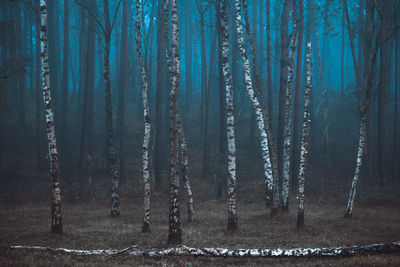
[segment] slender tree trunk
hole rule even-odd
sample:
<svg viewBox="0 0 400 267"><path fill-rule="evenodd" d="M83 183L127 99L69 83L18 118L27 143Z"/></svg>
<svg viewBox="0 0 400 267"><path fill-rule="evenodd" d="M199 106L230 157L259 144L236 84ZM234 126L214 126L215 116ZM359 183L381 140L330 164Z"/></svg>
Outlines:
<svg viewBox="0 0 400 267"><path fill-rule="evenodd" d="M293 10L293 28L291 36L290 46L289 59L287 67L287 86L285 96L285 114L284 135L283 152L282 193L282 211L289 211L289 184L290 168L291 160L290 156L291 152L291 138L292 116L292 93L294 78L294 62L296 50L297 23L297 17L295 14L296 10Z"/></svg>
<svg viewBox="0 0 400 267"><path fill-rule="evenodd" d="M392 40L386 42L380 47L379 64L379 71L378 94L378 110L377 141L378 149L377 153L378 161L378 172L380 185L384 187L385 177L384 179L385 173L385 163L384 165L385 157L385 145L387 106L388 91L390 76L390 72L392 49ZM392 15L390 10L392 1L387 0L383 0L381 3L382 13L381 26L382 30L380 38L383 40L387 38L389 34L391 20L388 17Z"/></svg>
<svg viewBox="0 0 400 267"><path fill-rule="evenodd" d="M298 4L299 6L298 34L296 71L295 90L294 109L293 132L292 159L292 188L294 193L296 182L296 174L298 173L299 151L299 146L300 124L300 97L301 85L302 59L303 37L304 12L303 11L303 0L299 0Z"/></svg>
<svg viewBox="0 0 400 267"><path fill-rule="evenodd" d="M264 101L264 93L261 85L261 81L258 68L257 59L256 61L257 55L256 50L255 43L250 26L248 12L247 1L243 0L243 4L244 16L246 24L247 32L248 32L253 60L253 65L252 63L254 77L256 94L259 96L260 103L265 124L264 125L264 129L266 133L269 144L269 148L271 152L272 166L272 170L273 182L274 186L277 185L278 177L278 166L276 148L275 143L273 139L271 128L270 117L267 111L266 105ZM273 203L271 213L272 216L276 214L278 210L279 197L275 194L275 189L272 197ZM266 201L266 207L269 208L271 200L267 198ZM268 197L268 183L266 180L266 194ZM277 189L276 193L278 193Z"/></svg>
<svg viewBox="0 0 400 267"><path fill-rule="evenodd" d="M173 72L170 96L170 171L170 188L169 211L169 229L168 244L178 244L182 242L182 232L180 226L179 195L179 185L178 162L179 154L178 145L179 147L177 120L178 105L177 101L179 88L180 72L179 38L178 17L178 11L177 0L171 0L172 30L172 65L174 70Z"/></svg>
<svg viewBox="0 0 400 267"><path fill-rule="evenodd" d="M312 87L312 69L311 56L312 58L311 49L311 42L307 42L306 53L307 57L306 59L307 77L306 88L304 97L305 101L304 108L303 122L302 137L301 148L300 165L298 177L298 202L297 227L301 227L304 226L304 197L305 177L305 173L307 165L308 143L308 139L310 120L310 98Z"/></svg>
<svg viewBox="0 0 400 267"><path fill-rule="evenodd" d="M219 136L219 151L218 155L219 161L218 175L217 190L217 198L225 198L227 194L227 177L228 173L227 160L228 156L227 155L227 128L226 130L227 121L226 112L227 114L226 105L226 100L225 85L223 69L222 47L223 39L223 35L221 23L221 3L218 2L216 6L217 14L217 18L218 44L218 58L219 88L219 129L220 127Z"/></svg>
<svg viewBox="0 0 400 267"><path fill-rule="evenodd" d="M345 42L345 38L344 34L345 30L345 14L344 7L343 5L342 16L342 23L341 46L341 96L343 99L344 95L344 55L345 49L344 51L345 45L344 47ZM344 0L340 0L342 1Z"/></svg>
<svg viewBox="0 0 400 267"><path fill-rule="evenodd" d="M52 183L52 193L51 216L52 220L51 227L53 233L62 233L63 226L62 226L61 203L61 195L60 182L59 167L58 154L56 144L55 126L53 109L51 100L50 83L49 63L48 54L47 22L47 0L40 0L41 25L40 40L41 53L42 79L42 85L45 108L46 116L46 128L48 144L48 155L50 166L50 172Z"/></svg>
<svg viewBox="0 0 400 267"><path fill-rule="evenodd" d="M35 60L36 68L36 79L35 77L36 83L36 95L35 99L36 105L36 162L39 170L41 167L41 154L40 143L41 119L41 108L42 108L40 96L41 86L41 61L40 32L41 34L40 27L41 23L40 8L40 3L38 0L35 7L37 9L37 13L35 13L36 17L36 43L35 41L36 49L36 62Z"/></svg>
<svg viewBox="0 0 400 267"><path fill-rule="evenodd" d="M118 123L119 145L119 160L120 178L121 182L126 181L125 164L125 128L126 92L128 80L128 32L128 5L127 0L123 0L122 25L121 38L120 61L120 78L119 83L120 89L118 97Z"/></svg>
<svg viewBox="0 0 400 267"><path fill-rule="evenodd" d="M365 93L365 98L364 103L360 103L360 131L358 149L357 155L356 166L351 188L346 210L344 217L349 219L352 215L353 205L355 197L356 191L356 187L359 179L360 173L363 157L363 153L365 144L366 130L366 117L371 100L371 92L373 84L375 64L376 63L379 46L378 45L378 38L375 39L375 44L368 70L366 86ZM378 35L381 36L382 26ZM370 50L373 44L368 44Z"/></svg>
<svg viewBox="0 0 400 267"><path fill-rule="evenodd" d="M268 113L271 119L273 118L273 101L272 96L273 98L272 91L272 75L271 54L271 34L270 5L270 0L266 0L266 20L267 50L267 84L268 90L267 88L268 94Z"/></svg>
<svg viewBox="0 0 400 267"><path fill-rule="evenodd" d="M142 232L150 232L150 192L149 169L149 162L148 151L150 135L150 120L149 107L147 95L147 86L146 69L143 60L141 49L141 32L140 27L142 18L140 0L136 0L136 9L137 13L136 28L136 48L137 54L139 61L141 70L142 84L142 95L144 111L144 137L142 155L142 165L144 193L144 206L143 204L144 214Z"/></svg>
<svg viewBox="0 0 400 267"><path fill-rule="evenodd" d="M314 27L315 41L317 50L317 54L319 73L321 92L322 105L323 115L323 125L324 129L323 134L323 150L324 154L323 159L324 164L323 165L323 174L321 192L321 198L324 194L326 185L326 179L329 159L328 156L329 155L328 151L328 147L329 135L328 128L327 105L327 94L326 89L324 85L323 72L323 64L321 55L321 51L319 41L318 26L316 22L317 16L316 18L315 9L316 5L314 0L312 10L312 16L314 20Z"/></svg>
<svg viewBox="0 0 400 267"><path fill-rule="evenodd" d="M181 150L180 148L181 154L181 170L183 181L184 186L188 200L188 214L187 221L189 222L193 222L194 220L195 213L194 212L194 204L192 191L190 185L189 177L188 158L188 152L186 138L184 134L182 120L180 113L181 112L177 112L177 118L178 136L180 144Z"/></svg>
<svg viewBox="0 0 400 267"><path fill-rule="evenodd" d="M205 94L205 105L204 128L204 132L203 137L204 135L203 144L203 169L202 176L204 180L207 176L208 176L210 167L210 157L209 148L208 125L209 109L210 99L210 95L212 80L211 78L214 73L215 63L215 53L217 37L217 32L215 32L214 37L212 42L212 46L210 58L210 67L209 72L208 83Z"/></svg>
<svg viewBox="0 0 400 267"><path fill-rule="evenodd" d="M399 56L398 50L399 48L399 33L396 33L395 40L395 80L394 111L394 132L393 149L394 167L393 178L396 179L398 175L398 170L399 166L397 150L398 148L398 108L399 102L398 104L399 84L399 60L398 62ZM398 25L398 18L395 18L395 22L396 28Z"/></svg>
<svg viewBox="0 0 400 267"><path fill-rule="evenodd" d="M104 79L106 119L106 144L108 155L108 167L110 172L111 178L111 216L116 217L120 215L119 206L119 186L118 182L119 178L119 172L117 164L117 157L114 144L113 128L112 123L112 114L111 91L110 66L109 61L110 50L111 34L111 27L109 13L109 0L104 0L104 9L105 27L104 36L105 40L104 57L104 71L103 75Z"/></svg>
<svg viewBox="0 0 400 267"><path fill-rule="evenodd" d="M185 27L186 25L185 48L185 104L184 109L186 115L189 111L192 92L192 17L191 19L192 14L191 1L189 1L186 8L188 13L187 12Z"/></svg>
<svg viewBox="0 0 400 267"><path fill-rule="evenodd" d="M204 132L204 121L205 95L207 83L206 70L207 72L206 59L205 43L204 22L204 14L205 10L199 9L200 13L200 30L201 44L200 42L201 48L201 89L200 110L200 128L201 132ZM201 135L201 141L204 142L205 137Z"/></svg>
<svg viewBox="0 0 400 267"><path fill-rule="evenodd" d="M261 140L261 149L263 161L264 169L265 183L267 188L266 201L268 204L272 199L273 184L272 169L267 134L265 130L265 123L260 102L254 92L252 83L249 60L246 53L244 44L242 27L241 20L241 11L240 0L235 0L235 20L237 35L237 40L240 52L243 62L243 70L245 77L245 86L253 107L255 111L257 121L257 125L260 132Z"/></svg>
<svg viewBox="0 0 400 267"><path fill-rule="evenodd" d="M287 76L288 54L289 43L288 36L288 27L290 14L291 0L285 0L281 16L281 25L280 30L281 44L280 77L280 82L278 104L279 102L278 119L277 148L278 152L279 172L281 178L282 176L282 166L283 160L282 156L283 148L282 146L283 142L283 137L285 117L285 92L287 88Z"/></svg>
<svg viewBox="0 0 400 267"><path fill-rule="evenodd" d="M163 6L163 0L158 0L157 37L157 69L156 92L156 107L155 128L154 135L155 133L154 156L154 166L155 186L158 190L161 186L161 182L162 174L161 172L163 164L163 125L163 88L165 87L164 82L164 77L166 73L165 68L165 48L163 34L165 25L163 23L164 19ZM185 69L187 73L187 68L185 68Z"/></svg>
<svg viewBox="0 0 400 267"><path fill-rule="evenodd" d="M220 0L220 22L222 35L221 58L225 84L226 106L226 124L227 132L226 130L228 145L228 172L229 176L228 185L228 224L227 226L228 230L234 231L237 227L236 191L236 152L234 119L233 86L231 71L229 65L229 37L228 22L226 8L226 0ZM240 15L240 1L235 2L236 8L239 8L239 17ZM243 40L243 34L238 34L242 38ZM237 31L241 31L241 29Z"/></svg>
<svg viewBox="0 0 400 267"><path fill-rule="evenodd" d="M67 124L68 124L67 120L68 108L69 72L69 1L64 1L64 19L63 32L64 36L63 45L63 59L62 92L62 102L61 123L61 127L62 131L61 138L61 148L64 155L65 161L67 158L67 152L66 154L67 147L66 143L67 143L66 139L68 135L68 129Z"/></svg>
<svg viewBox="0 0 400 267"><path fill-rule="evenodd" d="M179 110L178 105L176 111L176 121L179 143L178 148L180 144L181 164L181 170L183 179L184 187L186 191L186 195L188 199L188 222L194 222L194 205L193 196L190 185L189 178L188 158L188 154L186 138L184 132L182 120ZM168 26L165 26L164 31L164 38L166 46L166 51L170 82L171 86L175 83L174 78L174 66L172 60L172 52L169 48L169 41L168 37L169 35L169 31ZM164 25L168 25L168 18L167 3L164 6Z"/></svg>
<svg viewBox="0 0 400 267"><path fill-rule="evenodd" d="M354 34L351 28L351 24L350 20L349 15L347 4L347 0L343 0L343 6L345 14L347 24L349 35L351 49L353 62L353 65L356 78L357 90L359 91L361 90L360 85L360 77L357 65L356 55L355 52L354 37L353 33ZM361 98L361 94L359 97Z"/></svg>

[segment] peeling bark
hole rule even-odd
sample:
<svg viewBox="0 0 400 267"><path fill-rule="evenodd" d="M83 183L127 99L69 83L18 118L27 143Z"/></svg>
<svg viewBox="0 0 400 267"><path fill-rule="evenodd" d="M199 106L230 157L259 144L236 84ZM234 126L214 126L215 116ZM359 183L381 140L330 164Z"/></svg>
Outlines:
<svg viewBox="0 0 400 267"><path fill-rule="evenodd" d="M244 16L246 24L246 28L248 33L251 47L251 51L253 59L252 65L255 84L254 87L259 98L261 108L264 121L264 129L267 135L269 146L271 153L272 165L273 187L279 187L278 182L279 178L278 165L276 146L275 142L274 142L271 129L270 116L267 112L264 95L261 83L257 61L255 42L255 39L250 27L247 4L245 0L241 0L243 1L243 6ZM278 209L279 197L279 193L277 188L273 188L271 216L277 215ZM265 195L267 196L270 194L268 180L265 180ZM266 207L269 208L271 204L271 197L266 197Z"/></svg>
<svg viewBox="0 0 400 267"><path fill-rule="evenodd" d="M50 86L50 76L48 52L47 22L47 0L40 0L40 18L41 22L40 35L41 60L42 76L41 75L46 118L46 128L48 144L48 155L50 166L50 174L52 182L51 224L52 232L55 233L62 233L63 228L62 224L61 205L61 198L60 179L58 155L56 143L54 116L51 97Z"/></svg>
<svg viewBox="0 0 400 267"><path fill-rule="evenodd" d="M237 35L237 40L239 49L243 62L243 70L245 77L245 86L253 107L255 111L258 129L259 129L261 138L261 151L263 160L265 181L267 189L266 200L268 202L270 202L272 198L273 185L272 168L269 150L267 134L265 130L265 119L264 121L261 105L253 89L250 68L250 64L245 49L241 19L242 21L241 11L240 0L235 0L235 19Z"/></svg>
<svg viewBox="0 0 400 267"><path fill-rule="evenodd" d="M186 138L184 134L183 129L182 119L180 113L181 112L177 112L177 116L178 136L180 144L181 160L181 171L185 190L188 201L188 214L187 221L189 222L193 222L195 213L194 212L194 205L193 196L190 185L189 178L188 158L188 154Z"/></svg>
<svg viewBox="0 0 400 267"><path fill-rule="evenodd" d="M136 0L136 8L137 14L136 19L136 50L137 54L140 64L142 83L141 82L142 90L142 96L144 111L144 137L142 149L142 173L143 179L144 205L143 203L144 214L142 232L150 232L150 191L149 168L149 160L148 153L150 134L150 121L149 106L147 94L147 85L146 70L143 59L141 48L141 31L140 29L142 16L141 9L140 0Z"/></svg>
<svg viewBox="0 0 400 267"><path fill-rule="evenodd" d="M178 17L178 11L177 0L171 0L172 30L172 36L171 47L173 74L171 78L172 80L170 95L170 189L169 212L169 229L168 244L180 244L182 241L182 232L180 226L179 194L179 176L178 172L179 150L179 143L177 121L178 104L177 102L179 86L180 72L179 38Z"/></svg>
<svg viewBox="0 0 400 267"><path fill-rule="evenodd" d="M292 108L292 93L294 78L294 74L293 70L296 48L297 24L297 19L295 15L296 10L293 10L293 28L291 36L290 45L289 59L287 67L287 83L285 97L285 117L284 132L283 155L283 161L282 184L282 211L288 211L289 207L289 203L288 199L289 195L289 185L290 167L291 161L290 157L291 147Z"/></svg>
<svg viewBox="0 0 400 267"><path fill-rule="evenodd" d="M237 228L236 190L236 149L235 138L234 115L234 107L233 84L231 70L229 66L229 35L227 14L226 7L226 0L222 0L220 3L220 20L222 36L222 44L221 48L222 50L221 57L222 67L225 83L226 107L226 123L228 147L228 213L228 223L227 228L232 231ZM240 3L236 3L239 7L239 16L240 14Z"/></svg>
<svg viewBox="0 0 400 267"><path fill-rule="evenodd" d="M304 99L305 102L304 107L303 124L302 135L301 152L300 159L300 165L298 179L298 204L297 227L301 227L304 226L304 197L305 177L305 173L307 165L308 143L308 139L310 120L310 110L309 112L310 104L310 96L312 88L312 77L311 46L311 42L307 42L306 51L306 64L307 78L305 94Z"/></svg>
<svg viewBox="0 0 400 267"><path fill-rule="evenodd" d="M104 256L109 256L127 253L131 256L156 257L169 256L192 256L215 257L258 258L315 258L328 257L361 255L381 253L396 253L400 252L400 241L395 242L364 245L320 248L294 248L288 249L284 248L268 249L238 249L216 248L196 248L188 247L183 245L175 248L157 249L142 250L134 246L128 247L120 250L114 249L81 250L77 249L57 248L53 248L41 246L11 246L12 249L24 249L39 250L78 255L84 255L91 256L95 255Z"/></svg>

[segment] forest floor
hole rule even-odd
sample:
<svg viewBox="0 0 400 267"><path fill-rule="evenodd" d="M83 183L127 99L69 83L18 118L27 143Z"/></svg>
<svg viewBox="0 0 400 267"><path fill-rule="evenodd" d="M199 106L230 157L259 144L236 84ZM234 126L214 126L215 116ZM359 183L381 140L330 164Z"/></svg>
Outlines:
<svg viewBox="0 0 400 267"><path fill-rule="evenodd" d="M151 233L141 233L142 211L142 199L139 191L121 191L121 216L117 218L109 218L109 199L98 197L94 200L65 200L63 206L64 233L60 235L50 234L50 204L47 197L35 198L29 193L47 191L49 187L31 182L31 190L22 188L18 191L14 184L1 188L0 207L0 266L96 266L100 265L203 266L243 265L248 266L279 265L323 266L336 265L340 266L371 265L379 266L400 265L400 254L368 255L336 258L290 259L181 257L173 256L160 258L134 257L122 254L110 257L69 255L55 252L18 249L10 249L10 245L34 245L80 249L99 249L110 248L121 249L135 244L142 249L167 247L168 225L168 194L159 192L152 195L151 210ZM262 200L262 187L257 183L249 183L244 187L239 187L238 195L238 231L233 234L226 231L227 215L227 200L219 200L205 192L207 188L202 188L201 194L195 195L195 223L186 223L186 200L181 201L181 213L183 236L183 244L192 247L263 248L325 247L390 242L400 240L400 208L398 203L372 202L356 203L353 217L349 220L343 218L344 206L342 202L332 200L322 202L312 198L306 204L305 227L300 230L296 228L296 219L295 198L291 199L291 208L289 213L280 213L276 218L271 218ZM201 187L201 183L195 185L194 193ZM14 198L10 198L11 192L15 193Z"/></svg>

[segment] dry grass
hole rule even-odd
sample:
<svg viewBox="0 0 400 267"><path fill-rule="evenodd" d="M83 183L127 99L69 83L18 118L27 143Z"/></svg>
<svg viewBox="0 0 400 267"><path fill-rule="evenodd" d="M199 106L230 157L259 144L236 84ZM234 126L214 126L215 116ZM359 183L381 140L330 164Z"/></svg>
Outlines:
<svg viewBox="0 0 400 267"><path fill-rule="evenodd" d="M107 258L69 255L38 251L12 250L5 248L11 245L38 245L81 249L112 248L123 248L135 243L141 248L155 248L166 247L168 228L168 196L161 193L152 196L151 233L141 233L142 212L141 207L142 198L133 192L122 192L121 218L113 219L109 217L109 199L99 198L94 202L65 202L63 207L64 223L64 235L54 235L50 233L49 203L43 200L9 201L1 201L0 220L0 262L0 266L15 265L79 265L91 266L100 265L169 265L173 266L204 265L319 265L400 265L400 254L360 256L347 258L323 259L228 259L184 257L167 257L162 259L134 258L124 255ZM195 200L196 222L192 224L186 222L186 202L181 203L183 238L185 245L196 247L262 248L285 247L318 247L365 244L400 240L400 209L396 205L368 206L357 206L352 220L342 219L344 209L343 205L331 204L307 203L305 216L306 224L304 229L298 230L295 225L296 212L294 199L291 203L290 213L282 213L275 218L271 218L265 209L262 199L262 190L258 184L248 184L239 188L238 213L239 230L233 234L226 231L227 213L227 205L225 200L216 200L197 184L203 194Z"/></svg>

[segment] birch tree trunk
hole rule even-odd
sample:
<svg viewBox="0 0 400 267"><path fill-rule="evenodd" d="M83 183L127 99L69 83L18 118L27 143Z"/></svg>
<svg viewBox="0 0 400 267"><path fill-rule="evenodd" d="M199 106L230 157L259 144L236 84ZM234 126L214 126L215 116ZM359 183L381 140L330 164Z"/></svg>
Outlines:
<svg viewBox="0 0 400 267"><path fill-rule="evenodd" d="M194 217L193 196L190 185L189 178L188 158L187 145L186 138L184 134L183 127L182 119L180 114L178 106L177 107L176 119L179 143L180 144L181 160L181 167L183 179L184 186L186 191L186 195L188 199L188 222L194 222ZM166 50L166 54L168 66L171 88L174 82L173 78L174 72L174 68L172 60L172 53L169 48L169 26L167 5L168 1L165 1L164 8L164 35Z"/></svg>
<svg viewBox="0 0 400 267"><path fill-rule="evenodd" d="M360 130L358 147L356 165L355 171L352 183L348 201L346 211L344 217L349 219L352 215L353 206L356 193L356 187L359 179L360 173L363 157L363 153L365 145L366 133L366 118L369 106L371 102L371 92L373 84L374 77L374 73L375 65L379 48L378 41L378 37L376 37L374 51L373 51L368 71L367 78L365 93L365 98L364 103L360 104ZM368 44L370 49L372 48L372 44ZM379 32L377 36L381 36ZM383 31L381 27L380 32Z"/></svg>
<svg viewBox="0 0 400 267"><path fill-rule="evenodd" d="M141 50L141 31L140 31L142 15L141 10L140 0L136 0L136 9L137 13L136 20L136 50L140 65L142 82L142 95L144 111L144 137L142 151L142 166L144 194L144 205L143 203L144 214L142 232L150 232L150 191L149 168L149 162L148 151L150 135L150 120L149 107L147 95L147 84L146 71Z"/></svg>
<svg viewBox="0 0 400 267"><path fill-rule="evenodd" d="M50 85L49 60L48 55L47 25L47 0L40 0L40 14L41 22L40 43L41 51L42 85L46 117L46 128L48 144L48 155L50 166L50 172L52 183L52 187L51 222L52 233L62 233L63 226L62 226L61 203L61 197L60 180L58 154L56 144L54 116L51 98Z"/></svg>
<svg viewBox="0 0 400 267"><path fill-rule="evenodd" d="M246 53L245 48L243 37L242 25L241 20L242 20L241 11L240 0L235 0L235 19L237 35L237 40L239 49L243 62L243 70L245 77L245 86L253 107L255 111L258 129L259 129L261 138L261 151L264 165L264 169L265 183L267 188L266 201L268 204L272 198L273 185L272 168L268 144L268 139L267 134L265 130L265 122L260 102L254 92L252 83L249 60Z"/></svg>
<svg viewBox="0 0 400 267"><path fill-rule="evenodd" d="M269 144L269 148L271 152L272 165L273 187L278 186L279 173L278 172L278 164L276 148L273 138L271 129L270 116L267 111L266 105L264 99L264 95L261 83L257 61L257 56L254 36L251 31L248 13L247 1L243 0L243 11L246 24L246 28L248 33L251 47L251 51L253 59L252 65L255 84L254 89L255 87L256 94L259 96L260 104L264 121L264 129L266 133ZM273 190L271 215L274 216L278 212L279 194L278 190ZM266 207L269 208L271 203L271 199L267 198L266 201ZM266 191L265 193L267 197L269 193L267 180L266 182Z"/></svg>
<svg viewBox="0 0 400 267"><path fill-rule="evenodd" d="M237 227L236 191L236 156L235 133L234 123L233 84L231 70L229 66L229 35L227 14L226 7L226 0L220 0L220 21L222 36L222 47L221 60L225 83L226 107L226 130L228 145L228 210L228 222L227 226L228 230L234 231ZM240 14L240 3L234 3L239 5L239 16Z"/></svg>
<svg viewBox="0 0 400 267"><path fill-rule="evenodd" d="M189 179L188 156L187 144L185 135L183 131L183 127L182 120L180 113L181 112L177 112L177 118L178 136L180 144L181 160L181 170L183 181L184 186L188 200L188 214L187 221L189 222L193 222L194 220L195 213L194 212L194 205L193 196L190 185Z"/></svg>
<svg viewBox="0 0 400 267"><path fill-rule="evenodd" d="M178 16L178 11L177 0L171 0L172 30L172 58L173 74L171 78L172 80L170 95L170 189L169 212L169 229L168 244L178 244L182 242L182 234L180 226L179 195L179 184L178 165L179 151L178 149L179 145L178 134L177 119L178 105L177 100L179 87L180 71L179 39Z"/></svg>
<svg viewBox="0 0 400 267"><path fill-rule="evenodd" d="M287 84L285 96L285 117L284 132L283 155L283 161L282 184L282 211L288 211L289 207L289 203L288 199L289 195L289 183L290 169L291 157L290 159L291 151L291 144L292 110L292 93L294 78L294 74L293 70L296 48L297 24L297 19L295 14L296 10L293 10L293 28L291 36L290 45L289 59L287 67Z"/></svg>
<svg viewBox="0 0 400 267"><path fill-rule="evenodd" d="M300 165L298 179L298 206L297 223L297 227L301 227L304 226L304 197L305 177L305 173L307 165L308 143L308 139L310 120L310 110L309 112L310 104L310 96L312 88L312 67L311 56L312 58L311 49L311 42L307 42L306 51L306 65L307 77L306 88L304 98L305 103L304 106L303 124L302 133L301 151L300 160Z"/></svg>

